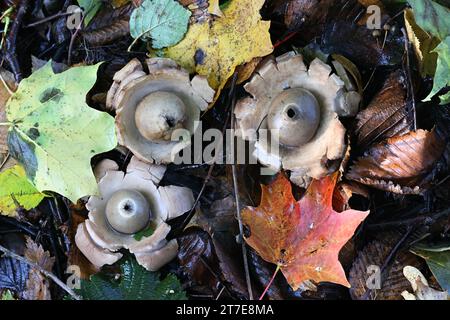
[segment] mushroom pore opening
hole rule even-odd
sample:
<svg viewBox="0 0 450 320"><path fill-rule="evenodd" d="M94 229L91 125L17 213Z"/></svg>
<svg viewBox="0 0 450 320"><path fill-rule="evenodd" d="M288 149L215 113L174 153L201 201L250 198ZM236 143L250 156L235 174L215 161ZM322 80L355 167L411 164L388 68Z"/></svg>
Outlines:
<svg viewBox="0 0 450 320"><path fill-rule="evenodd" d="M149 94L138 104L135 114L135 120L136 126L140 134L146 139L150 141L170 141L174 130L183 128L187 117L186 106L180 97L171 92L158 91Z"/></svg>
<svg viewBox="0 0 450 320"><path fill-rule="evenodd" d="M134 234L144 229L149 223L151 219L151 213L150 206L148 201L140 191L124 189L114 193L107 202L105 210L106 219L110 227L115 231L125 234Z"/></svg>

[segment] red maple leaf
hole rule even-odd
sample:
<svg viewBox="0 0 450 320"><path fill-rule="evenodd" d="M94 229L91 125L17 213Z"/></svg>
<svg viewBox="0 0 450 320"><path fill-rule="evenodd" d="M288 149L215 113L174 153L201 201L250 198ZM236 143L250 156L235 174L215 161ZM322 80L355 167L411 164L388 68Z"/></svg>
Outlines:
<svg viewBox="0 0 450 320"><path fill-rule="evenodd" d="M313 181L301 200L297 202L293 197L291 184L284 174L280 174L275 181L268 186L262 186L262 196L260 206L256 208L250 206L242 211L243 223L249 228L250 234L246 241L264 260L278 265L288 282L295 291L303 281L310 280L317 282L331 282L350 287L344 271L338 259L339 251L352 236L359 225L367 216L369 212L350 210L339 213L332 209L332 198L337 179L337 174L318 180Z"/></svg>

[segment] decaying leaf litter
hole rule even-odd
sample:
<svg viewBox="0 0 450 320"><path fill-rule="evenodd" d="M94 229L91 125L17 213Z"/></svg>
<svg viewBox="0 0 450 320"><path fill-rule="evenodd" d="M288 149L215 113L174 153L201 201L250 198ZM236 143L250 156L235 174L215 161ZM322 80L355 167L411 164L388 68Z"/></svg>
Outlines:
<svg viewBox="0 0 450 320"><path fill-rule="evenodd" d="M448 299L450 284L450 150L449 67L450 12L448 1L309 1L299 0L247 1L191 0L51 1L5 0L0 2L2 14L0 119L0 299L56 300L63 299L363 299L411 300ZM235 139L246 149L244 165L232 157L225 143ZM222 133L224 148L211 148L210 128ZM266 132L279 132L279 153L269 141Z"/></svg>

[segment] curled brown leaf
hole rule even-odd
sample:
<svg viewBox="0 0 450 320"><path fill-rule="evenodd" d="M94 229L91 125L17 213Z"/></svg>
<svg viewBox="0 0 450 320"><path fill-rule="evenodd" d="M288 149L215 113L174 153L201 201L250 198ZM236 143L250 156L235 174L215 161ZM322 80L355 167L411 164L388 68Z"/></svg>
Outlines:
<svg viewBox="0 0 450 320"><path fill-rule="evenodd" d="M441 156L445 146L442 140L436 135L435 131L418 130L399 136L387 139L385 142L377 144L370 148L351 168L346 178L383 190L399 194L419 194L428 186L431 177L428 174Z"/></svg>

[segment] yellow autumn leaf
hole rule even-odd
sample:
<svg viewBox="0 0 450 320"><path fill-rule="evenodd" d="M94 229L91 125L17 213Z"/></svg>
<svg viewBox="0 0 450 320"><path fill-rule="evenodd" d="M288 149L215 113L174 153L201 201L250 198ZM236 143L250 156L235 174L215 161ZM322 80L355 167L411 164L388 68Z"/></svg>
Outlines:
<svg viewBox="0 0 450 320"><path fill-rule="evenodd" d="M216 88L216 98L234 72L236 67L250 61L254 58L269 55L273 50L269 32L270 22L261 20L260 12L265 0L231 0L222 10L222 17L215 17L211 22L197 23L191 25L184 39L176 45L165 50L165 56L174 60L190 72L206 76L211 87Z"/></svg>
<svg viewBox="0 0 450 320"><path fill-rule="evenodd" d="M17 165L0 173L0 215L15 216L16 214L17 205L19 205L25 209L28 210L37 206L45 196L37 190L27 178L25 171L21 166Z"/></svg>

